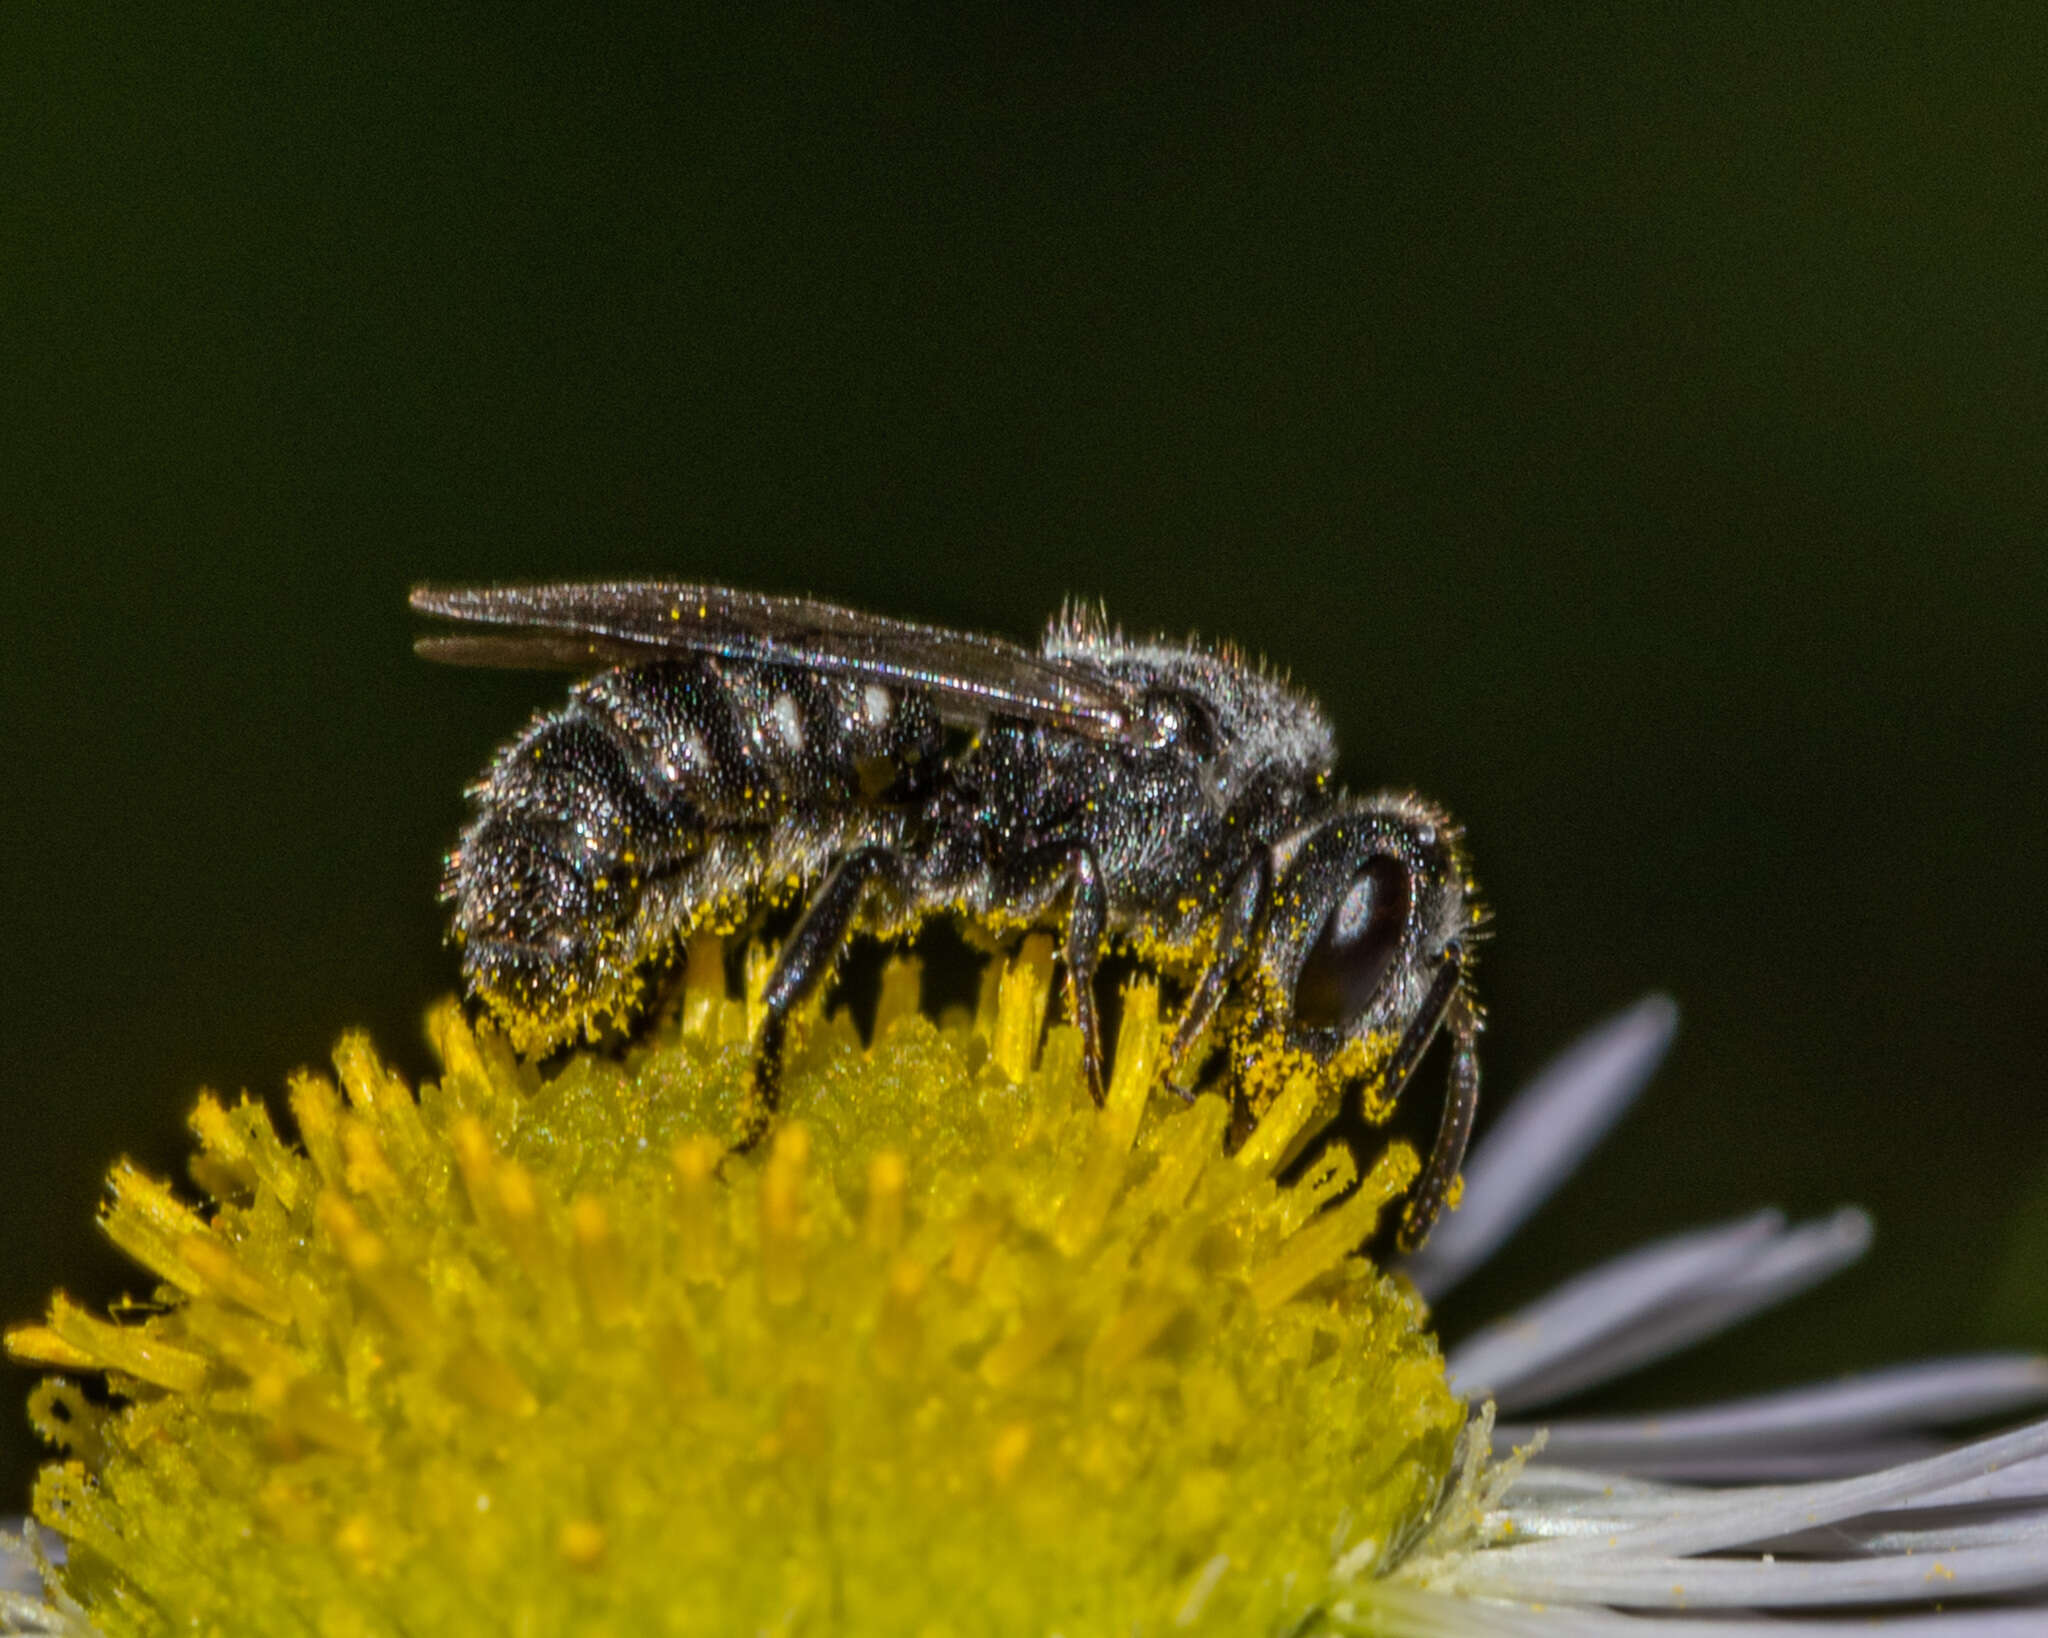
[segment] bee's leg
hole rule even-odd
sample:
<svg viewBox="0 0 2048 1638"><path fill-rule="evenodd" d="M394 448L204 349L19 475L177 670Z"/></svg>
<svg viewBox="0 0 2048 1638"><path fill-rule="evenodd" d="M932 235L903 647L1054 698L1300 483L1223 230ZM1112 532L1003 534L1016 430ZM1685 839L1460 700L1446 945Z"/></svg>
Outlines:
<svg viewBox="0 0 2048 1638"><path fill-rule="evenodd" d="M811 898L781 950L762 993L763 1017L754 1043L756 1106L736 1147L751 1148L765 1132L778 1100L781 1065L789 1017L831 972L870 888L900 886L904 877L903 859L892 849L876 846L858 849L842 858Z"/></svg>
<svg viewBox="0 0 2048 1638"><path fill-rule="evenodd" d="M1271 855L1261 849L1232 882L1221 910L1212 957L1199 976L1173 1038L1166 1082L1184 1100L1193 1102L1194 1091L1182 1081L1182 1071L1224 998L1230 984L1251 953L1257 933L1266 921L1271 899Z"/></svg>
<svg viewBox="0 0 2048 1638"><path fill-rule="evenodd" d="M1063 889L1070 891L1063 950L1074 1022L1082 1037L1084 1074L1092 1097L1099 1107L1106 1101L1100 1018L1094 984L1108 919L1107 891L1096 855L1086 844L1060 842L1026 856L1002 882L1003 891L1017 900L1043 904L1055 899Z"/></svg>
<svg viewBox="0 0 2048 1638"><path fill-rule="evenodd" d="M1105 1079L1101 1027L1094 982L1107 926L1107 895L1099 865L1091 848L1077 846L1069 856L1072 889L1064 945L1064 957L1070 987L1074 1020L1082 1036L1084 1072L1090 1094L1098 1108L1105 1103Z"/></svg>
<svg viewBox="0 0 2048 1638"><path fill-rule="evenodd" d="M1397 1052L1396 1067L1410 1075L1440 1023L1449 1023L1454 1040L1446 1097L1430 1155L1407 1200L1398 1237L1399 1248L1410 1253L1422 1245L1451 1192L1469 1140L1479 1099L1480 1075L1476 1046L1481 1021L1462 984L1462 957L1455 950L1448 955L1421 1013ZM1411 1053L1410 1041L1420 1040Z"/></svg>

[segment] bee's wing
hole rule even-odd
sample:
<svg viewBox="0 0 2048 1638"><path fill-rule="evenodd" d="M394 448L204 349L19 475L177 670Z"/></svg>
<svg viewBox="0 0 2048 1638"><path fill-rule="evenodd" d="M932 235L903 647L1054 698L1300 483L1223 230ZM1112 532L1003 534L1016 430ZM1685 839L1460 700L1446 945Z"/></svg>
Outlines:
<svg viewBox="0 0 2048 1638"><path fill-rule="evenodd" d="M416 642L417 653L433 660L470 665L583 670L691 653L789 665L928 691L950 720L977 722L993 714L1016 715L1106 741L1121 738L1131 729L1132 701L1116 684L1094 672L1052 660L1000 639L879 617L818 601L663 580L484 587L416 586L409 597L414 610L464 624L501 629L426 636Z"/></svg>

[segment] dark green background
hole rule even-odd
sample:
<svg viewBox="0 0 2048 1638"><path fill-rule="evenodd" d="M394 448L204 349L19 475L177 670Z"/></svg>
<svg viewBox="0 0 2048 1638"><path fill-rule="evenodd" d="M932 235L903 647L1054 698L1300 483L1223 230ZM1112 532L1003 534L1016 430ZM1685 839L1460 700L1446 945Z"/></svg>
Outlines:
<svg viewBox="0 0 2048 1638"><path fill-rule="evenodd" d="M29 1318L55 1283L96 1299L134 1286L90 1228L100 1173L117 1152L180 1169L183 1113L198 1084L266 1091L356 1023L417 1067L421 1009L454 980L432 892L463 784L556 681L435 671L409 658L409 580L667 571L1026 636L1066 594L1101 595L1131 625L1230 634L1288 664L1334 711L1356 785L1413 784L1462 814L1498 926L1484 961L1491 1085L1505 1089L1580 1026L1653 985L1681 996L1686 1033L1656 1093L1466 1315L1643 1235L1773 1200L1806 1213L1860 1199L1881 1218L1875 1256L1826 1292L1637 1390L1674 1397L2024 1336L2027 1276L1998 1270L2048 1155L2043 1069L2044 593L2048 593L2048 29L2035 5L1617 7L1569 24L1533 8L1000 6L746 10L516 5L110 8L13 0L0 8L0 548L5 554L2 1317ZM18 1495L31 1441L5 1415L0 1511Z"/></svg>

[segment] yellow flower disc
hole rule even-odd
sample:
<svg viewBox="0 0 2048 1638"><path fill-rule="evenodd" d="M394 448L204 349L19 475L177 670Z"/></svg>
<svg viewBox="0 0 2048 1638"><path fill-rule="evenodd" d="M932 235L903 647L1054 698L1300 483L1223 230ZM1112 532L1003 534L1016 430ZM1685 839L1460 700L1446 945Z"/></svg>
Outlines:
<svg viewBox="0 0 2048 1638"><path fill-rule="evenodd" d="M980 1012L935 1023L918 1010L915 964L890 967L871 1048L840 1017L813 1021L784 1079L783 1117L758 1151L729 1154L748 1080L748 1006L728 997L715 951L695 950L679 1012L622 1061L583 1052L546 1077L445 1005L431 1020L443 1075L414 1094L352 1036L335 1053L339 1083L306 1073L290 1087L299 1145L283 1142L261 1104L203 1098L194 1117L203 1208L125 1165L113 1173L107 1232L162 1282L151 1304L104 1321L57 1297L45 1322L9 1334L15 1356L106 1379L108 1405L53 1377L34 1396L38 1426L67 1453L40 1475L35 1513L67 1543L58 1581L104 1634L622 1634L1296 1634L1417 1532L1439 1494L1462 1421L1416 1298L1354 1253L1417 1164L1395 1144L1361 1181L1346 1157L1284 1188L1273 1179L1315 1115L1319 1089L1291 1085L1235 1154L1225 1151L1226 1106L1154 1091L1163 1035L1150 986L1127 993L1108 1108L1087 1099L1072 1030L1042 1031L1050 967L1037 942L986 987Z"/></svg>

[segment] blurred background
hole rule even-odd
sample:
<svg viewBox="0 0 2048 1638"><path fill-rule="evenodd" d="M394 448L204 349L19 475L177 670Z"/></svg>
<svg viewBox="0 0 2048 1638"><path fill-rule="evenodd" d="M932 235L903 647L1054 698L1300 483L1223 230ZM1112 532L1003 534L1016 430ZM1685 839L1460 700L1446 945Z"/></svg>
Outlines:
<svg viewBox="0 0 2048 1638"><path fill-rule="evenodd" d="M2041 1062L2048 577L2048 33L2028 5L1619 7L1568 23L1530 7L965 4L949 8L454 5L214 6L201 16L21 0L0 8L0 607L5 1025L0 1034L0 1320L34 1318L53 1285L94 1301L146 1288L91 1227L102 1172L118 1153L183 1176L184 1115L200 1085L269 1095L353 1024L419 1072L422 1010L455 982L434 889L467 781L560 679L438 671L410 658L409 581L657 573L825 595L894 614L1029 637L1065 595L1099 597L1129 626L1232 636L1285 664L1335 715L1354 787L1414 786L1462 815L1498 931L1484 953L1489 1088L1507 1091L1577 1030L1654 986L1682 1000L1684 1032L1658 1087L1501 1270L1460 1296L1454 1326L1641 1237L1772 1201L1803 1214L1863 1201L1881 1230L1867 1263L1813 1297L1629 1388L1619 1402L1656 1404L1963 1347L2048 1342L2048 1071ZM0 1512L20 1505L34 1444L17 1410L0 1413Z"/></svg>

